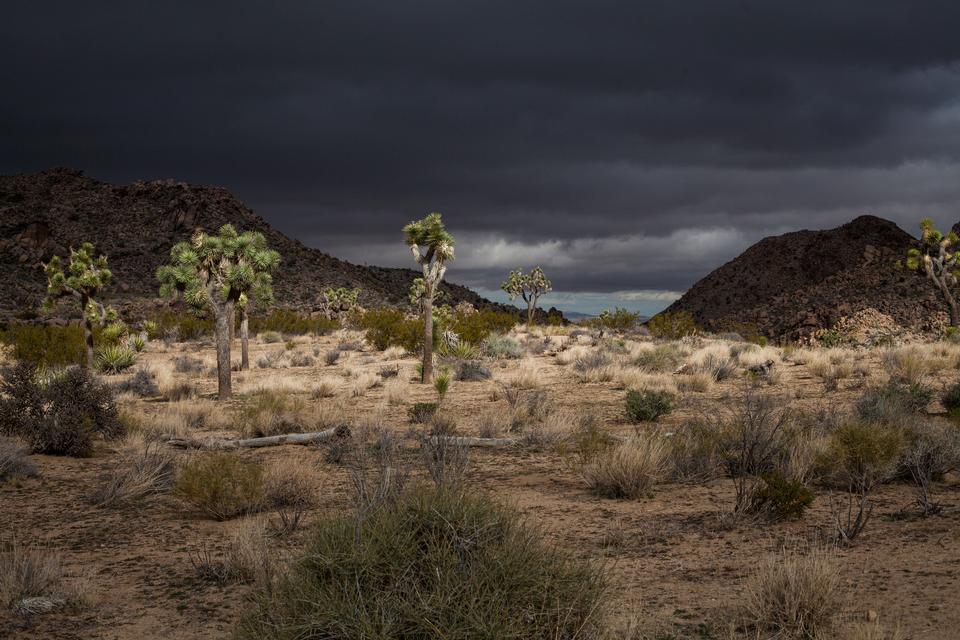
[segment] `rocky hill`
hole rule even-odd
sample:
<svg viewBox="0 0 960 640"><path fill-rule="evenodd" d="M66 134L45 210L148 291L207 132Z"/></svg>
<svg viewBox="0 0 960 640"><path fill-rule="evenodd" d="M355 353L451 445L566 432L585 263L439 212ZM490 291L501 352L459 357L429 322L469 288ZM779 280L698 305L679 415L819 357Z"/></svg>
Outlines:
<svg viewBox="0 0 960 640"><path fill-rule="evenodd" d="M946 317L942 303L935 294L932 284L921 274L897 269L895 264L917 240L892 222L873 216L862 216L835 229L814 231L806 230L765 238L699 281L666 311L688 311L701 326L713 330L733 328L739 323L754 324L761 333L771 337L803 338L823 329L848 324L853 317L888 317L898 325L922 332L935 331L942 327Z"/></svg>
<svg viewBox="0 0 960 640"><path fill-rule="evenodd" d="M316 311L319 292L326 287L359 287L364 306L402 303L412 281L418 274L414 270L358 266L338 259L283 235L225 189L170 181L137 182L130 185L114 185L94 180L73 169L55 169L36 173L0 177L0 320L28 316L40 306L47 286L41 263L55 254L65 255L70 247L87 240L94 241L98 250L108 255L115 278L107 297L110 303L129 310L143 311L157 303L156 268L167 259L173 243L188 238L195 227L211 231L228 222L240 229L264 232L270 245L281 253L282 262L274 281L278 305L309 312ZM444 288L452 302L468 301L481 308L495 305L463 286L445 283Z"/></svg>

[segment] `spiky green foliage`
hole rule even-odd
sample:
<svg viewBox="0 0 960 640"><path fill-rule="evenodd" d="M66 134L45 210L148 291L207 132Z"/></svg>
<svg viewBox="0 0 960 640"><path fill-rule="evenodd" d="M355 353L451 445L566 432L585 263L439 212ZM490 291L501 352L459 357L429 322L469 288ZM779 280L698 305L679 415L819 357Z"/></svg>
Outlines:
<svg viewBox="0 0 960 640"><path fill-rule="evenodd" d="M454 239L444 227L440 212L430 214L421 220L409 223L403 229L405 240L417 264L421 266L423 274L423 293L420 297L424 323L423 359L422 366L422 381L426 382L432 379L433 321L433 302L437 287L444 277L447 262L454 260Z"/></svg>
<svg viewBox="0 0 960 640"><path fill-rule="evenodd" d="M912 270L923 271L939 290L948 307L951 327L956 327L960 321L960 313L953 290L957 285L960 274L960 250L957 250L958 236L952 231L946 234L934 228L932 220L925 218L920 222L921 232L920 246L908 250L906 260L898 264Z"/></svg>
<svg viewBox="0 0 960 640"><path fill-rule="evenodd" d="M47 298L45 304L51 307L56 299L70 297L75 299L82 313L87 353L86 365L92 368L94 364L93 324L103 325L117 321L116 311L111 308L107 308L97 299L102 291L108 286L112 278L112 273L108 267L108 261L105 255L95 256L95 248L92 243L84 242L78 250L71 248L66 268L60 256L54 256L44 267L48 280Z"/></svg>
<svg viewBox="0 0 960 640"><path fill-rule="evenodd" d="M190 242L180 242L172 246L170 263L157 268L156 277L161 282L160 295L164 297L180 297L194 308L211 310L216 318L216 325L220 397L225 398L230 396L230 367L229 323L237 306L244 313L252 299L262 305L270 304L273 296L271 272L278 266L280 257L277 252L267 247L265 237L259 232L238 233L232 225L226 224L220 228L216 236L198 230L192 237Z"/></svg>
<svg viewBox="0 0 960 640"><path fill-rule="evenodd" d="M322 291L319 302L322 311L327 319L331 319L340 315L348 312L357 304L361 290L357 288L351 289L341 287L339 288L327 288Z"/></svg>
<svg viewBox="0 0 960 640"><path fill-rule="evenodd" d="M527 275L520 270L514 270L510 272L507 279L501 285L501 289L506 291L511 301L520 296L527 305L527 323L533 325L538 298L552 290L552 285L540 266L536 266Z"/></svg>

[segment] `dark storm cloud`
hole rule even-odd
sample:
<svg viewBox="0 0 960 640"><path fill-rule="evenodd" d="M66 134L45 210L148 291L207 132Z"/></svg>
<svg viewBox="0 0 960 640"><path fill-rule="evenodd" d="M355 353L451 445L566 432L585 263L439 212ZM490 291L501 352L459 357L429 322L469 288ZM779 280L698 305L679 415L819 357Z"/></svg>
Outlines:
<svg viewBox="0 0 960 640"><path fill-rule="evenodd" d="M165 177L226 185L280 228L318 247L359 262L407 264L408 256L398 244L399 225L430 210L442 210L462 242L450 278L494 289L506 268L539 262L550 268L556 288L568 291L680 290L763 235L797 228L834 226L868 210L911 227L922 214L946 224L960 218L960 73L960 5L952 2L553 2L458 2L19 3L6 9L0 32L0 170L8 174L57 164L79 166L95 177L120 181Z"/></svg>

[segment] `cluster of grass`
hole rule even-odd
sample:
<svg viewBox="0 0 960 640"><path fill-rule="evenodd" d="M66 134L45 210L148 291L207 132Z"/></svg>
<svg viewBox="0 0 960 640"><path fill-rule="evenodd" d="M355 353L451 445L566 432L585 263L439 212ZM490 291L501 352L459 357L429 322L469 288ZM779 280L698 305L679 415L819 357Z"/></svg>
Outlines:
<svg viewBox="0 0 960 640"><path fill-rule="evenodd" d="M353 637L430 638L443 629L443 636L452 640L475 638L518 638L559 640L600 636L604 628L606 585L602 569L543 543L536 531L526 526L514 510L497 504L483 494L438 488L420 488L408 491L372 510L347 517L323 520L314 527L305 554L279 582L256 593L256 608L240 622L240 638Z"/></svg>

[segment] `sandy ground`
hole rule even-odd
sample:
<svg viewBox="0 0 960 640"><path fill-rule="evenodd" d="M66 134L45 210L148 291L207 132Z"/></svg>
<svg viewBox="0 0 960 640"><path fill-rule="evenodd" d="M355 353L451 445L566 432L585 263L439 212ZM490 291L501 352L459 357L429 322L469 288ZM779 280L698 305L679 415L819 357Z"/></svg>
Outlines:
<svg viewBox="0 0 960 640"><path fill-rule="evenodd" d="M743 582L762 558L785 545L800 548L830 539L832 532L832 492L818 489L815 503L802 520L774 524L749 522L723 527L717 514L733 504L732 481L659 485L650 499L631 501L598 498L590 493L565 456L553 448L519 447L471 450L469 482L518 507L548 538L580 555L604 560L613 578L616 615L703 638L722 637L697 628L726 618L738 606ZM63 552L69 578L88 577L97 595L97 603L78 612L61 612L28 618L0 612L0 638L151 639L228 638L246 602L250 587L240 584L221 585L199 576L190 559L200 549L219 552L238 521L214 522L165 494L125 508L95 508L85 498L100 479L123 463L118 444L101 443L92 459L32 456L41 475L0 485L0 534L39 541ZM876 615L890 628L899 626L905 639L960 639L960 481L950 476L935 487L940 500L952 506L940 515L923 518L898 516L913 500L907 485L888 484L877 494L875 516L857 543L838 550L844 593L844 616L854 620ZM623 415L623 388L614 383L582 383L550 354L493 363L494 382L454 382L443 404L464 434L476 434L479 415L493 404L497 382L509 379L522 366L534 369L554 404L594 411L610 432L631 433ZM385 361L382 352L347 352L335 366L324 366L321 355L337 342L336 338L300 339L299 350L321 349L315 366L284 369L256 369L236 374L237 407L257 384L278 380L312 384L319 377L378 371L383 365L401 365L401 378L413 376L414 358ZM809 409L852 402L872 380L884 379L878 353L857 356L870 374L867 379L843 379L838 391L826 392L821 381L801 365L781 364L774 391L790 395L799 407ZM242 456L259 460L300 458L315 468L319 504L308 516L311 520L350 509L349 471L342 465L325 462L324 448L284 446L242 452ZM384 388L372 388L360 397L306 398L310 403L341 403L355 417L382 410L385 424L396 428L413 450L418 427L408 424L407 409L414 401L433 401L435 393L425 385L409 384L403 403L386 404ZM745 384L736 378L703 393L684 393L677 411L662 420L666 428L727 403ZM212 357L210 346L155 344L142 356L145 363L155 367L185 352ZM309 526L276 543L280 554L295 554L310 533ZM126 410L148 414L162 410L164 402L124 398ZM215 390L215 378L205 374L193 379L207 397ZM252 361L283 346L254 344ZM215 405L210 396L194 402Z"/></svg>

